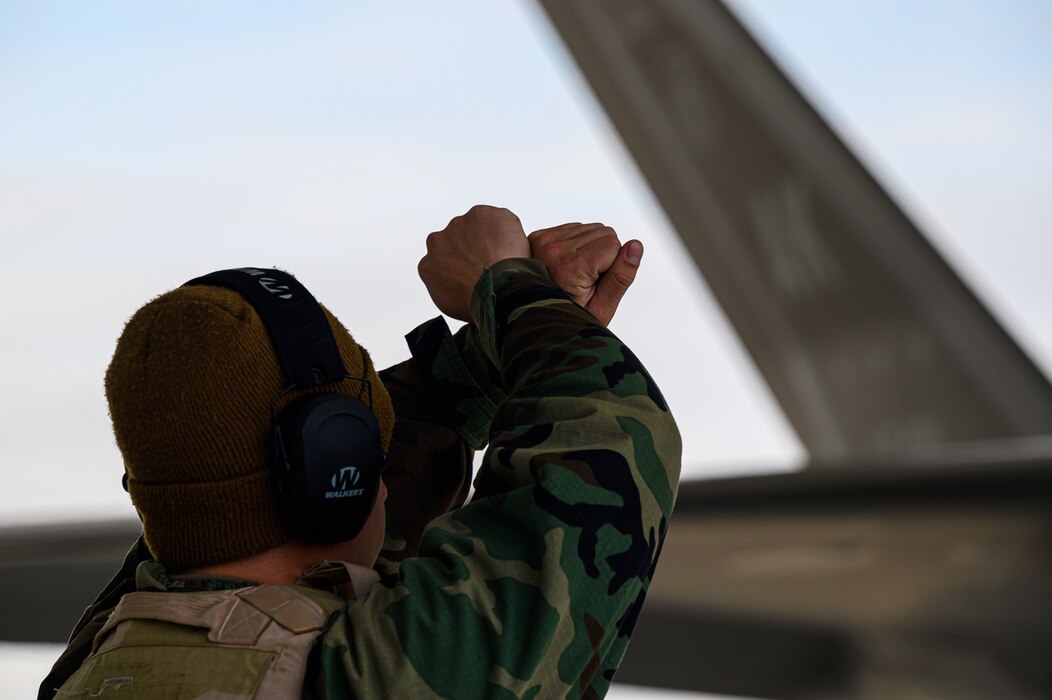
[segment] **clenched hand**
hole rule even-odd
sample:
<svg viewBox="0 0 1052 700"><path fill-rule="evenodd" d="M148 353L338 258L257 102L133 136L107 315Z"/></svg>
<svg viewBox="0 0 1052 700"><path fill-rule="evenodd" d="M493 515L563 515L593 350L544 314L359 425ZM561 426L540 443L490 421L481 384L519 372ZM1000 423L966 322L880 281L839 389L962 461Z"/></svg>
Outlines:
<svg viewBox="0 0 1052 700"><path fill-rule="evenodd" d="M436 306L444 314L463 321L470 321L470 304L474 286L486 268L501 260L520 257L530 258L530 244L517 216L507 209L477 204L463 215L453 218L444 229L430 234L427 239L427 253L418 264L418 272Z"/></svg>
<svg viewBox="0 0 1052 700"><path fill-rule="evenodd" d="M532 257L544 262L553 281L577 303L586 309L604 325L609 325L621 299L634 280L644 250L640 241L632 240L622 246L614 230L602 224L567 223L559 226L535 231L529 235Z"/></svg>

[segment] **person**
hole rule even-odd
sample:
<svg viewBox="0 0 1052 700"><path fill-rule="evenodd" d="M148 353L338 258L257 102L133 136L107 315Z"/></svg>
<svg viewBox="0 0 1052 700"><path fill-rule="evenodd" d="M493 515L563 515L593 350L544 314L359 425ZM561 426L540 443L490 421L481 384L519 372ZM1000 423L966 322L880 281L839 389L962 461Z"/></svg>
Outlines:
<svg viewBox="0 0 1052 700"><path fill-rule="evenodd" d="M418 272L439 311L468 323L453 336L440 316L408 334L412 358L380 373L335 317L323 312L344 367L321 382L290 385L283 372L290 363L268 325L275 322L238 292L216 285L212 275L163 295L142 307L127 324L106 375L106 393L131 495L144 531L115 578L86 611L40 692L40 697L212 697L603 697L623 655L656 565L677 490L681 445L676 425L656 384L631 351L606 327L638 267L641 243L620 244L611 228L571 223L526 235L517 217L506 209L476 206L430 236ZM285 402L296 417L328 402L367 405L369 430L387 454L373 493L353 528L318 542L300 537L296 517L310 519L329 505L321 501L299 513L282 510L283 486L271 463L285 455ZM299 293L262 270L246 269L269 293L291 298ZM358 492L355 469L332 475L330 496ZM467 504L473 452L488 445Z"/></svg>

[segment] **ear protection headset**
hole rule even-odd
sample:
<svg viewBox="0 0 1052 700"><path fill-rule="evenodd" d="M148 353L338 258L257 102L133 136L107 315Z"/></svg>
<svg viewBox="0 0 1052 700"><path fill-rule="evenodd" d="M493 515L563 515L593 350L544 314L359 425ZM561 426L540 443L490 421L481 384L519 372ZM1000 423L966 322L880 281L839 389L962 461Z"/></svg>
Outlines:
<svg viewBox="0 0 1052 700"><path fill-rule="evenodd" d="M321 306L304 286L287 273L272 269L243 268L218 271L189 281L184 286L207 285L233 289L251 304L263 321L284 376L285 388L270 400L272 432L271 463L278 507L286 527L295 535L312 543L329 543L350 540L358 534L372 510L380 489L382 469L386 460L379 425L372 411L372 387L367 378L349 375L343 363L331 328ZM275 416L275 405L292 390L347 381L365 382L368 405L351 396L334 393L312 393L293 400Z"/></svg>

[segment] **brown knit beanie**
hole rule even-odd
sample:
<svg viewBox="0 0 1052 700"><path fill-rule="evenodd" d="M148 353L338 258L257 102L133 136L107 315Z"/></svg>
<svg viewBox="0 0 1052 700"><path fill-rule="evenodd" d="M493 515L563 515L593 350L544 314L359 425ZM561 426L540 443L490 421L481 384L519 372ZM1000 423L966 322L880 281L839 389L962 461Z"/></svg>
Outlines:
<svg viewBox="0 0 1052 700"><path fill-rule="evenodd" d="M249 556L294 539L280 521L272 490L269 453L270 402L286 385L264 324L252 306L233 290L210 286L180 287L151 301L134 314L121 334L104 383L118 447L123 455L131 498L142 518L146 542L153 556L175 572ZM369 378L373 409L380 426L384 450L388 449L394 422L394 410L365 350L356 343L341 324L325 310L348 373ZM291 392L275 409L308 392L340 392L368 401L364 384L351 380Z"/></svg>

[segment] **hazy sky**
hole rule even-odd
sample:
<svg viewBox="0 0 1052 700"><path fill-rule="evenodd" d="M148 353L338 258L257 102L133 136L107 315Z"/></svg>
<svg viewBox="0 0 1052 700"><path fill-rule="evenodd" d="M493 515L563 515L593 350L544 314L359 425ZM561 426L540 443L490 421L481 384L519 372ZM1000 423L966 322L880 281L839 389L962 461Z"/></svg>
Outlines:
<svg viewBox="0 0 1052 700"><path fill-rule="evenodd" d="M528 229L574 220L601 220L648 245L641 273L613 325L655 374L683 428L687 476L785 468L804 459L798 442L727 325L560 42L537 7L520 1L250 3L0 2L0 270L3 274L0 435L5 446L0 521L130 514L102 396L102 376L123 323L147 299L199 274L224 267L277 265L296 273L384 364L404 357L402 334L435 313L414 270L426 235L477 202L505 205L519 213ZM1052 319L1049 276L1052 161L1052 6L1042 2L906 2L734 0L735 7L839 131L1047 370L1052 369Z"/></svg>
<svg viewBox="0 0 1052 700"><path fill-rule="evenodd" d="M361 2L0 2L0 329L1 521L133 514L118 484L122 469L106 417L101 378L125 319L148 298L214 268L275 264L295 272L384 363L403 358L402 334L434 312L414 270L427 233L478 201L509 206L533 229L568 220L602 220L648 244L640 276L613 325L656 375L683 427L687 476L788 467L804 458L799 445L559 42L534 4L512 0ZM1044 0L733 0L732 5L866 163L1045 369L1052 372L1052 234L1052 5ZM8 691L28 697L59 648L4 645L0 657ZM621 697L643 698L640 689L621 688Z"/></svg>

